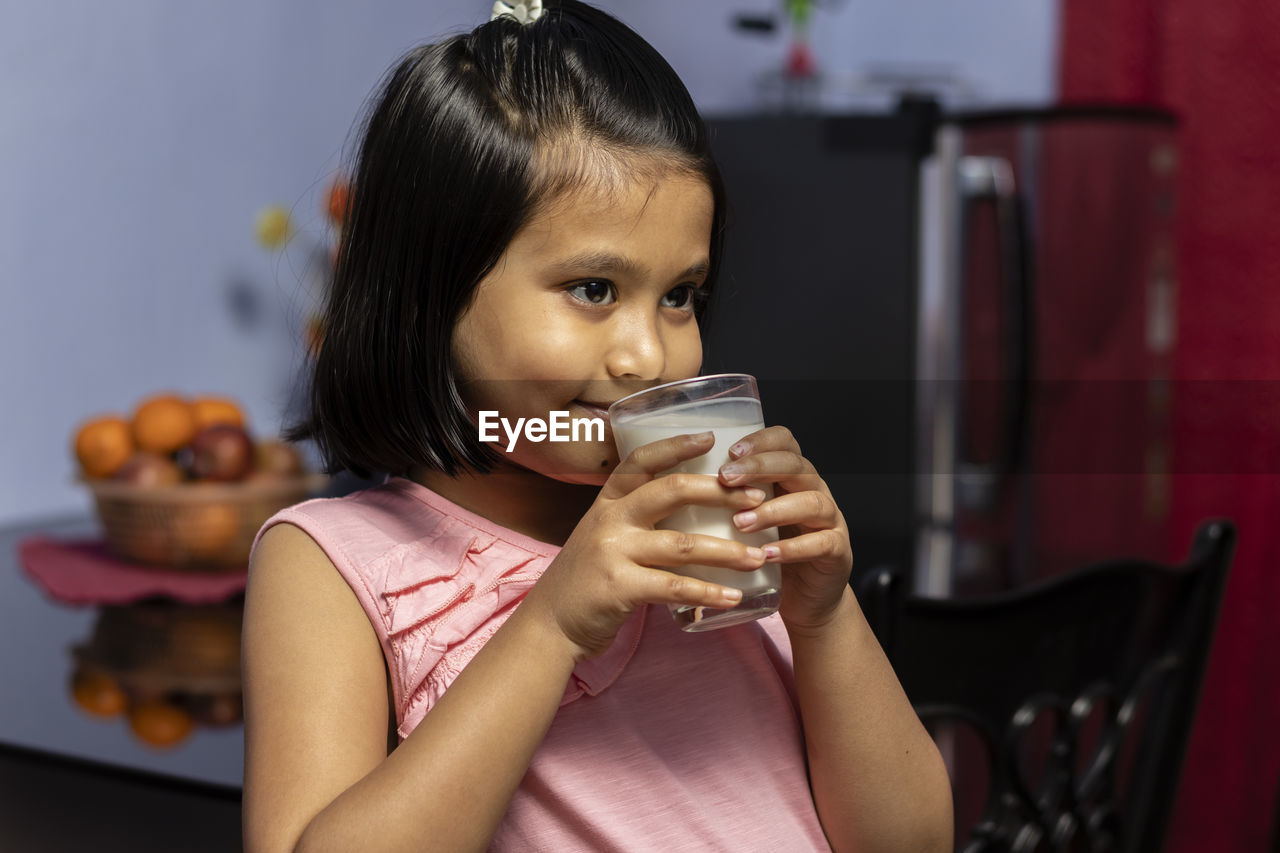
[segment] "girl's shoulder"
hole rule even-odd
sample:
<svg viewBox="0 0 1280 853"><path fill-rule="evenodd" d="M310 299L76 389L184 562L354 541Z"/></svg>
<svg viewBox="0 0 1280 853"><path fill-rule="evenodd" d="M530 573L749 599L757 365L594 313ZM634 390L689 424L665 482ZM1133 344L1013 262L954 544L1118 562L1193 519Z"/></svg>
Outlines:
<svg viewBox="0 0 1280 853"><path fill-rule="evenodd" d="M451 502L423 486L408 479L394 477L381 484L340 497L313 499L285 509L268 520L263 531L278 523L290 523L300 528L320 544L336 563L374 564L391 552L408 551L436 556L448 566L456 566L455 558L463 551L481 546L487 551L497 544L501 553L532 558L553 558L559 549L498 525Z"/></svg>
<svg viewBox="0 0 1280 853"><path fill-rule="evenodd" d="M395 477L383 484L341 497L314 499L283 510L268 521L263 531L283 522L299 528L318 545L353 590L383 637L394 636L461 602L477 604L489 594L510 593L533 584L559 550L497 525L457 506L415 482Z"/></svg>

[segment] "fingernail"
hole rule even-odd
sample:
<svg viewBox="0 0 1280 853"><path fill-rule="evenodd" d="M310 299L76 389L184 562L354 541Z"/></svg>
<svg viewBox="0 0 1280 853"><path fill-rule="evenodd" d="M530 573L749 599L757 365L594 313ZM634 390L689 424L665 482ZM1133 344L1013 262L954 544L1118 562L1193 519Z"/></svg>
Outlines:
<svg viewBox="0 0 1280 853"><path fill-rule="evenodd" d="M749 447L745 442L739 442L731 447L729 450L729 456L732 458L736 458L742 456L748 451Z"/></svg>
<svg viewBox="0 0 1280 853"><path fill-rule="evenodd" d="M767 496L765 491L761 489L753 487L745 488L745 495L750 499L758 503L764 501Z"/></svg>
<svg viewBox="0 0 1280 853"><path fill-rule="evenodd" d="M747 553L750 558L754 560L759 560L766 559L767 551L757 547L747 547Z"/></svg>
<svg viewBox="0 0 1280 853"><path fill-rule="evenodd" d="M743 594L741 590L730 588L721 588L721 594L722 600L732 603L736 603L741 600Z"/></svg>
<svg viewBox="0 0 1280 853"><path fill-rule="evenodd" d="M769 545L764 547L763 551L765 559L770 560L777 559L780 555L780 548L775 545Z"/></svg>
<svg viewBox="0 0 1280 853"><path fill-rule="evenodd" d="M758 517L756 513L748 510L736 513L733 517L734 524L742 530L754 524Z"/></svg>
<svg viewBox="0 0 1280 853"><path fill-rule="evenodd" d="M714 441L714 433L710 431L694 434L692 434L692 440L696 443L704 443L710 439Z"/></svg>
<svg viewBox="0 0 1280 853"><path fill-rule="evenodd" d="M722 476L728 480L731 480L739 476L743 473L743 467L731 464L723 467L720 472Z"/></svg>

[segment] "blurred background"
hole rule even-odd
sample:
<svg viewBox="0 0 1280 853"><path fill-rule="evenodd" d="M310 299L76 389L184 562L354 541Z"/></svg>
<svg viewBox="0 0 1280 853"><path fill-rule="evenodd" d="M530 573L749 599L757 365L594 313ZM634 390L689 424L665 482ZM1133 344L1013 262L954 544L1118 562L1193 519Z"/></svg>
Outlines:
<svg viewBox="0 0 1280 853"><path fill-rule="evenodd" d="M241 400L259 431L276 428L289 401L298 355L296 329L311 293L308 247L326 239L323 194L339 170L364 100L395 56L422 40L472 27L486 15L481 3L446 0L431 3L379 2L365 8L341 3L231 2L204 9L180 9L164 3L130 2L109 10L92 3L11 4L0 43L5 84L0 152L9 203L0 214L0 267L15 302L0 318L3 399L11 401L0 459L0 522L88 507L67 448L71 427L92 413L127 410L144 395L163 390L230 393ZM861 0L818 11L813 50L850 77L870 65L900 63L954 72L989 99L1044 102L1055 92L1056 9L1052 2L967 4L963 12L940 2L899 3ZM784 19L771 2L670 2L603 3L650 39L682 75L702 109L711 114L755 109L763 77L783 66L788 43ZM285 206L300 234L291 251L269 251L255 239L254 218L271 203ZM777 15L782 29L773 37L750 36L732 25L736 13Z"/></svg>
<svg viewBox="0 0 1280 853"><path fill-rule="evenodd" d="M109 412L127 416L140 399L159 392L234 397L256 436L275 436L295 404L310 315L323 285L333 224L326 211L365 100L393 59L416 43L470 28L489 16L479 0L223 3L203 7L139 1L7 3L0 32L0 181L0 275L8 304L0 312L0 401L0 527L25 533L64 522L73 530L94 511L70 445L78 423ZM1280 376L1280 250L1267 227L1280 186L1275 105L1280 89L1280 14L1265 0L1226 0L1210 7L1185 0L827 0L799 21L773 0L600 0L669 58L707 117L727 122L741 116L890 115L904 95L928 95L941 111L1035 110L1068 103L1165 109L1178 120L1169 265L1177 277L1161 316L1175 340L1165 378L1200 392L1176 394L1169 415L1158 556L1183 554L1195 524L1207 516L1230 516L1240 525L1240 544L1169 850L1260 850L1270 829L1280 767L1280 671L1271 652L1280 638L1272 612L1280 602L1280 538L1275 535L1280 414L1273 385ZM221 728L187 752L118 759L121 764L233 786L236 764L199 769L239 744ZM51 616L71 643L100 637L96 613L68 610ZM34 731L45 713L34 707L0 741L51 749ZM8 615L28 605L7 592L24 584L5 562ZM10 671L35 666L13 649L0 663ZM123 738L111 756L135 749Z"/></svg>

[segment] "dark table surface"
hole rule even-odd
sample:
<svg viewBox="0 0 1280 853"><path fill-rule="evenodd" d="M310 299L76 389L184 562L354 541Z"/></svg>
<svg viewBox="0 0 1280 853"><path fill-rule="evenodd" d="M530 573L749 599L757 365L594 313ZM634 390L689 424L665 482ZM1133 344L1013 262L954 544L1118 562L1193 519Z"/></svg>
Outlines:
<svg viewBox="0 0 1280 853"><path fill-rule="evenodd" d="M68 605L52 599L20 567L17 548L24 539L38 535L70 540L93 538L99 534L96 520L81 516L0 527L0 702L0 747L9 746L117 768L213 786L240 787L243 773L243 729L239 723L216 726L197 725L190 735L173 747L162 748L146 744L133 734L125 717L94 717L78 707L72 697L71 682L76 663L72 650L90 639L102 607Z"/></svg>

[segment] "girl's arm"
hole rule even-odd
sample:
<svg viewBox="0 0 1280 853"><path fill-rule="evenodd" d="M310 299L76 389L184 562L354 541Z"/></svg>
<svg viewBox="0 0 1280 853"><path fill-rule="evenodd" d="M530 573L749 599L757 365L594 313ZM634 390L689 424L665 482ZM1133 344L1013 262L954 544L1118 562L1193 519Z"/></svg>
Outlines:
<svg viewBox="0 0 1280 853"><path fill-rule="evenodd" d="M357 599L317 545L297 528L280 524L264 534L255 558L245 613L245 699L246 703L245 840L248 851L453 850L484 849L558 706L575 659L569 643L543 623L535 608L520 607L462 673L414 732L388 757L389 712L384 660L379 643Z"/></svg>
<svg viewBox="0 0 1280 853"><path fill-rule="evenodd" d="M719 471L726 485L754 482L774 482L777 497L734 519L744 532L779 526L778 559L784 566L780 613L790 636L814 802L828 839L836 851L952 851L952 793L946 769L934 744L915 713L848 585L852 559L847 527L827 487L786 428L773 427L749 436L730 452L734 459Z"/></svg>
<svg viewBox="0 0 1280 853"><path fill-rule="evenodd" d="M834 851L953 851L952 795L948 775L936 746L919 721L848 585L837 610L826 625L811 627L788 625L815 805Z"/></svg>
<svg viewBox="0 0 1280 853"><path fill-rule="evenodd" d="M697 437L680 437L642 447L620 464L561 551L519 607L472 660L406 740L387 756L388 710L386 674L380 645L355 597L320 548L298 528L280 524L265 532L255 553L246 600L244 662L246 715L245 842L250 853L329 850L484 850L556 712L573 665L604 650L632 610L646 602L729 607L741 593L651 568L693 562L753 570L764 563L764 555L732 541L653 530L653 524L682 505L697 504L747 509L760 503L743 488L727 488L711 477L653 475L710 449L710 433Z"/></svg>

